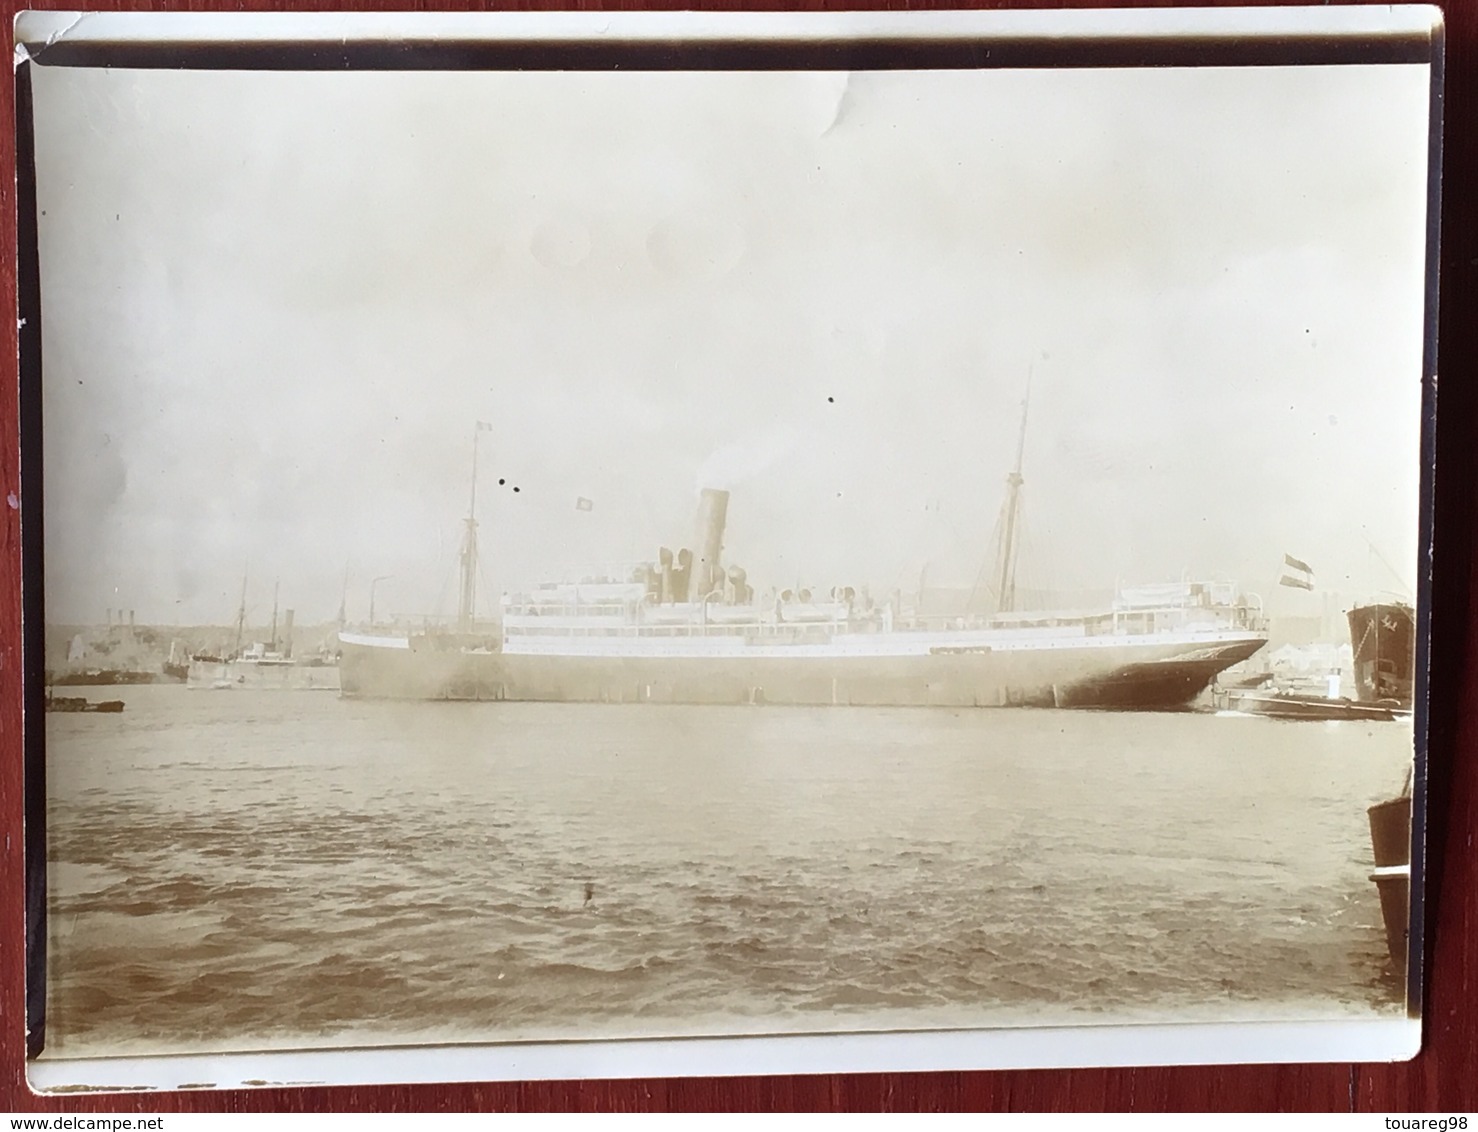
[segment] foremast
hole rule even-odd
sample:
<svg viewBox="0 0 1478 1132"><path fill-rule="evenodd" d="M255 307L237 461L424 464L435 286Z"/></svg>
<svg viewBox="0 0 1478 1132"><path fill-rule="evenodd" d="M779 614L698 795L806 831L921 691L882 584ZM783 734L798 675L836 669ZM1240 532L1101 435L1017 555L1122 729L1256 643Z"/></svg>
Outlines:
<svg viewBox="0 0 1478 1132"><path fill-rule="evenodd" d="M1003 519L1001 553L997 583L998 613L1015 612L1016 567L1018 552L1017 542L1021 505L1021 489L1023 485L1023 469L1030 396L1030 375L1028 375L1026 394L1022 406L1022 416L1015 462L1007 478L1007 496Z"/></svg>
<svg viewBox="0 0 1478 1132"><path fill-rule="evenodd" d="M459 633L472 633L474 624L476 605L476 584L478 573L478 551L476 509L478 446L480 434L485 431L490 431L492 426L485 422L477 421L474 429L472 469L469 508L460 555L460 580L457 628Z"/></svg>
<svg viewBox="0 0 1478 1132"><path fill-rule="evenodd" d="M236 626L235 641L232 659L240 656L243 648L246 613L246 604L248 577L244 572Z"/></svg>
<svg viewBox="0 0 1478 1132"><path fill-rule="evenodd" d="M1021 493L1024 482L1023 469L1031 385L1031 374L1029 369L1023 402L1015 461L1006 478L1007 492L991 541L995 553L981 562L967 605L970 614L979 618L1016 612L1016 585L1017 563L1022 535L1022 504ZM920 590L921 601L925 585L921 576Z"/></svg>

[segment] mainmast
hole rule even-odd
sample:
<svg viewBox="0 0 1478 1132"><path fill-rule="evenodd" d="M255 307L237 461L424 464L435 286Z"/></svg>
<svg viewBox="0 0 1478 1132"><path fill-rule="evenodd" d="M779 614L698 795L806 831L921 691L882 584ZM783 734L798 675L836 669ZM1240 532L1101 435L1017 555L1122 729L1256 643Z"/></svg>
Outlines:
<svg viewBox="0 0 1478 1132"><path fill-rule="evenodd" d="M1021 504L1020 493L1024 481L1022 473L1030 395L1031 374L1029 369L1026 393L1023 403L1021 425L1015 464L1007 479L1008 490L1003 522L1001 555L997 588L999 613L1012 612L1015 608L1015 580L1018 549L1017 540Z"/></svg>
<svg viewBox="0 0 1478 1132"><path fill-rule="evenodd" d="M472 632L475 615L476 585L478 566L476 503L478 444L480 432L492 429L487 423L478 421L474 430L472 470L469 512L465 522L465 531L460 558L461 572L457 628L460 633Z"/></svg>
<svg viewBox="0 0 1478 1132"><path fill-rule="evenodd" d="M246 613L247 576L244 572L242 589L236 625L236 636L234 652L234 656L240 656L241 652L244 633L244 625Z"/></svg>

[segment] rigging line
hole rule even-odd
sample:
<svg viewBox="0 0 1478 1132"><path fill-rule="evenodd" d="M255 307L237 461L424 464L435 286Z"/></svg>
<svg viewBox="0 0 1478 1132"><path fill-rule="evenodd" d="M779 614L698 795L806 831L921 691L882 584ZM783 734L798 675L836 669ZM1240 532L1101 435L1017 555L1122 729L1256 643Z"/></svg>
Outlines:
<svg viewBox="0 0 1478 1132"><path fill-rule="evenodd" d="M1020 517L1020 491L1024 483L1023 466L1030 401L1031 371L1029 366L1026 392L1022 405L1021 425L1014 466L1007 478L1007 504L1005 514L1004 542L1001 557L998 587L1000 612L1010 612L1015 606L1017 553L1016 532Z"/></svg>
<svg viewBox="0 0 1478 1132"><path fill-rule="evenodd" d="M490 595L495 593L490 581L488 574L483 570L483 560L479 558L478 567L478 576L483 588L482 592ZM495 601L495 608L499 611L495 616L501 616L501 605ZM476 619L474 610L473 622L475 623Z"/></svg>
<svg viewBox="0 0 1478 1132"><path fill-rule="evenodd" d="M1034 578L1029 540L1029 530L1026 520L1023 495L1024 487L1018 490L1015 519L1015 535L1010 566L1010 592L1014 610L1021 609L1024 594L1029 595Z"/></svg>
<svg viewBox="0 0 1478 1132"><path fill-rule="evenodd" d="M446 605L446 594L449 578L458 572L459 568L454 562L445 568L432 612L438 619L443 616Z"/></svg>
<svg viewBox="0 0 1478 1132"><path fill-rule="evenodd" d="M970 596L970 608L972 612L980 613L995 612L1000 596L996 591L994 580L998 572L1002 551L1004 520L1008 504L1002 503L988 541L980 560L980 565ZM984 602L987 598L991 599L990 608L986 608Z"/></svg>
<svg viewBox="0 0 1478 1132"><path fill-rule="evenodd" d="M1362 532L1362 535L1365 539L1370 550L1402 588L1403 593L1409 596L1412 591L1405 579L1385 557L1370 537Z"/></svg>
<svg viewBox="0 0 1478 1132"><path fill-rule="evenodd" d="M1052 591L1054 580L1049 571L1041 568L1035 545L1031 526L1028 522L1026 510L1023 504L1018 520L1020 554L1018 558L1018 594L1024 594L1039 609L1052 607L1052 603L1046 599ZM1030 603L1027 608L1034 607Z"/></svg>

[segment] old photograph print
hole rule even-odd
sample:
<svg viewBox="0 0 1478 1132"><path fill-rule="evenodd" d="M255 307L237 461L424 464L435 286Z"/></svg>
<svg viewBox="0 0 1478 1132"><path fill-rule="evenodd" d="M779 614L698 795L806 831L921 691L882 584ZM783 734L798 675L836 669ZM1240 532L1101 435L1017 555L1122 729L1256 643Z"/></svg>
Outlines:
<svg viewBox="0 0 1478 1132"><path fill-rule="evenodd" d="M821 71L260 71L43 65L32 67L43 328L48 1003L44 1058L404 1043L1406 1017L1405 934L1415 706L1430 75L1428 64Z"/></svg>

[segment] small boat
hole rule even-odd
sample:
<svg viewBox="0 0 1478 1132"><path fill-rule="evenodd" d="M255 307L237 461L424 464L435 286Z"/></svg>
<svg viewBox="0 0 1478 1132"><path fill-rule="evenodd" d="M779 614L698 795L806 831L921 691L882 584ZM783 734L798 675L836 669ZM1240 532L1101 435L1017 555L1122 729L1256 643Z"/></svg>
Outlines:
<svg viewBox="0 0 1478 1132"><path fill-rule="evenodd" d="M1388 951L1397 971L1406 970L1409 933L1412 798L1412 774L1408 771L1405 786L1398 796L1372 805L1367 809L1375 868L1369 877L1378 887Z"/></svg>
<svg viewBox="0 0 1478 1132"><path fill-rule="evenodd" d="M45 709L49 712L71 712L118 713L124 711L124 701L113 700L94 703L82 697L57 697L48 693L45 703Z"/></svg>
<svg viewBox="0 0 1478 1132"><path fill-rule="evenodd" d="M1281 719L1338 721L1343 720L1390 722L1404 716L1396 703L1363 703L1343 698L1329 698L1270 691L1236 691L1221 693L1219 709L1249 715L1258 715Z"/></svg>

